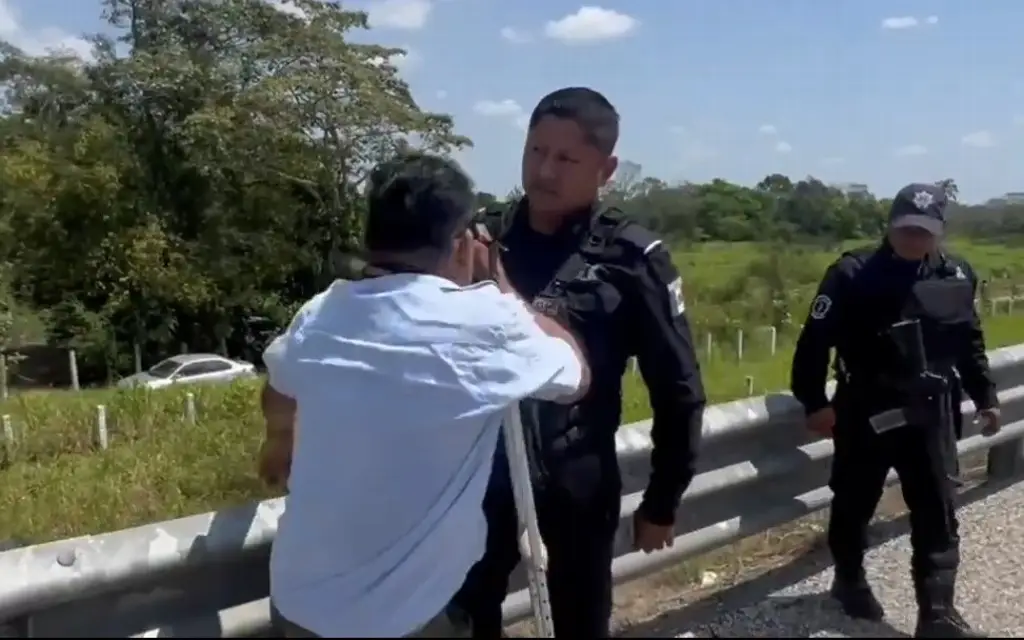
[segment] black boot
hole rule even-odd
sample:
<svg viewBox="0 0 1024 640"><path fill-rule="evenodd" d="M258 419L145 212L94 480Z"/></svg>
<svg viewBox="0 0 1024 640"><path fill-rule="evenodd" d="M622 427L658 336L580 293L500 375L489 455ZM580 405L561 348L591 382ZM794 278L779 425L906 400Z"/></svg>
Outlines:
<svg viewBox="0 0 1024 640"><path fill-rule="evenodd" d="M915 588L919 609L915 637L922 638L987 638L986 634L972 629L955 606L954 601L955 593L954 580L938 580L932 579L915 581Z"/></svg>
<svg viewBox="0 0 1024 640"><path fill-rule="evenodd" d="M885 616L884 608L875 596L862 570L844 572L836 571L835 578L831 588L831 595L839 604L846 615L852 618L876 621L881 621Z"/></svg>

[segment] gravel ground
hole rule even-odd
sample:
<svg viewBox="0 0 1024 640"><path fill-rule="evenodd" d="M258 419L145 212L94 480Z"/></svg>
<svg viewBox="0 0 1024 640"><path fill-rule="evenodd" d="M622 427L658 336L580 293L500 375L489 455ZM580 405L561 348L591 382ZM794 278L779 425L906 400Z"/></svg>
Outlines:
<svg viewBox="0 0 1024 640"><path fill-rule="evenodd" d="M826 596L832 577L831 569L820 571L798 582L776 586L759 604L736 602L737 598L725 597L696 619L682 611L673 624L671 613L657 625L656 637L907 637L912 634L916 620L916 608L909 573L910 546L906 534L875 547L868 555L867 570L876 593L887 609L888 617L884 624L855 622L843 616ZM1024 480L998 491L960 509L963 559L956 602L970 623L995 637L1024 637L1024 615L1019 613L1024 593Z"/></svg>

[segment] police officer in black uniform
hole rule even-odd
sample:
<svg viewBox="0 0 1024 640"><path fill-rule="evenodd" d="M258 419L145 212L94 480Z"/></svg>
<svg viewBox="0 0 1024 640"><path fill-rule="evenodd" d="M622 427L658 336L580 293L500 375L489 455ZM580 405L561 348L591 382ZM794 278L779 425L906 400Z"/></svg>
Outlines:
<svg viewBox="0 0 1024 640"><path fill-rule="evenodd" d="M830 486L834 494L827 540L836 565L832 593L849 616L880 621L885 613L866 581L863 566L867 527L881 496L886 475L891 468L899 474L903 495L911 515L912 573L919 610L916 637L985 637L971 630L954 605L954 586L960 559L958 525L954 508L955 444L962 421L958 403L964 391L973 400L990 433L999 427L998 401L986 354L981 325L973 304L978 280L968 261L945 252L938 244L944 230L947 196L940 186L916 183L901 189L892 202L888 234L880 246L845 253L827 269L798 342L792 366L792 391L807 411L809 428L834 439L835 451ZM913 402L900 376L906 369L892 336L892 325L904 321L919 321L929 369L945 378L951 389L948 424L912 424L886 431L870 418ZM831 348L836 350L837 391L831 404L824 392Z"/></svg>
<svg viewBox="0 0 1024 640"><path fill-rule="evenodd" d="M668 248L651 232L598 202L598 192L617 168L613 152L618 136L618 114L600 93L586 88L565 88L544 97L532 114L522 160L524 199L484 214L481 220L488 236L501 246L500 259L508 283L537 309L561 319L583 342L593 376L588 395L574 407L530 400L521 407L531 453L539 524L549 557L548 576L556 636L561 637L610 637L613 541L619 518L621 482L614 437L621 415L622 379L629 357L636 356L653 408L651 479L633 523L637 548L649 552L671 544L675 511L692 477L706 399L682 297L681 280L672 263ZM455 603L470 616L476 638L498 638L502 628L501 608L511 572L518 563L517 522L504 452L500 446L484 507L489 525L487 554L471 571Z"/></svg>

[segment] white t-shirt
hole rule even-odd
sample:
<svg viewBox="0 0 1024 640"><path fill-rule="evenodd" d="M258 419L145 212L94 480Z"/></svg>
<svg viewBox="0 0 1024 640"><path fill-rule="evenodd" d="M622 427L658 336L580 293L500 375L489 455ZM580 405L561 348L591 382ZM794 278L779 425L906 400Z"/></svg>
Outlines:
<svg viewBox="0 0 1024 640"><path fill-rule="evenodd" d="M581 366L568 344L543 334L520 299L501 293L492 282L462 288L443 278L428 275L398 274L359 282L337 282L302 307L286 333L274 341L264 354L271 386L297 400L296 434L288 495L271 556L271 596L280 613L290 621L324 637L397 637L413 632L441 611L460 587L469 569L484 554L486 527L482 506L504 409L526 397L552 399L574 393L581 383Z"/></svg>

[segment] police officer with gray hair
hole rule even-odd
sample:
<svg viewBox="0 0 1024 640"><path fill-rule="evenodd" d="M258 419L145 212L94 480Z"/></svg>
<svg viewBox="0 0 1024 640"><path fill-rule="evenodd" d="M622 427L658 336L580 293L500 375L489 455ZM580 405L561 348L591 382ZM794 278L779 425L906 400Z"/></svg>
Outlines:
<svg viewBox="0 0 1024 640"><path fill-rule="evenodd" d="M961 430L960 398L964 392L973 400L988 433L999 429L998 401L986 354L981 323L973 305L978 279L968 262L943 250L939 244L945 229L946 192L940 185L912 184L900 190L892 202L887 234L881 245L847 252L828 268L813 301L793 358L791 387L795 397L806 407L808 429L835 441L830 486L834 494L827 541L836 566L832 594L848 616L879 621L886 615L866 580L863 563L867 542L867 529L883 491L889 469L896 470L910 514L913 580L919 612L915 637L986 637L972 630L954 605L954 587L960 559L954 492L957 465L955 444ZM838 386L831 402L824 393L831 349L836 349L835 371ZM917 359L928 380L938 381L944 391L920 390L911 361ZM937 411L916 411L922 404Z"/></svg>

